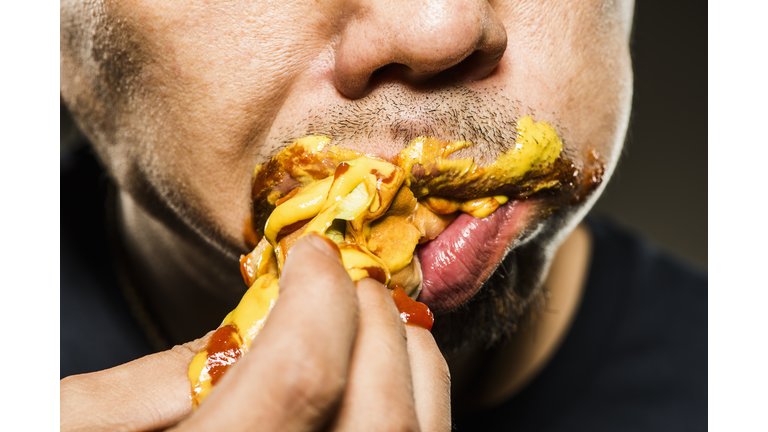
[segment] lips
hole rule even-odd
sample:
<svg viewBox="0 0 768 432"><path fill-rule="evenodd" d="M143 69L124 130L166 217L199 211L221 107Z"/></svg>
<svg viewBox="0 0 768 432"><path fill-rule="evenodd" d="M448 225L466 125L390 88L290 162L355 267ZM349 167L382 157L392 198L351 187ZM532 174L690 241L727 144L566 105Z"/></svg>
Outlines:
<svg viewBox="0 0 768 432"><path fill-rule="evenodd" d="M389 161L330 144L332 138L312 135L302 138L284 149L263 166L256 166L252 191L254 232L263 235L276 252L279 273L285 253L299 236L314 232L332 239L342 251L342 260L353 280L371 276L383 283L403 286L407 294L419 298L438 312L450 311L470 299L499 265L510 245L525 228L525 217L537 194L564 190L562 186L571 185L577 168L562 156L562 141L552 126L527 116L518 120L516 145L481 167L472 157L451 157L454 153L474 145L466 141L446 142L427 137L417 137Z"/></svg>
<svg viewBox="0 0 768 432"><path fill-rule="evenodd" d="M512 201L500 207L490 216L480 219L463 213L435 239L421 246L417 250L423 276L423 289L417 300L425 303L436 313L449 312L469 300L496 269L504 257L508 248L525 228L526 217L532 206L531 201Z"/></svg>

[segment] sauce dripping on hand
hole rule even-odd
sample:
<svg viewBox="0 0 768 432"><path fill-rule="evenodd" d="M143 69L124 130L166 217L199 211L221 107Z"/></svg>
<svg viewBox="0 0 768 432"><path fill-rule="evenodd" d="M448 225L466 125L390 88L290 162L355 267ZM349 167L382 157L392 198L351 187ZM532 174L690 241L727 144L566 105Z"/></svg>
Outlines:
<svg viewBox="0 0 768 432"><path fill-rule="evenodd" d="M418 326L431 331L434 321L434 317L432 313L426 305L409 297L401 286L395 284L392 295L399 312L401 318L404 323Z"/></svg>
<svg viewBox="0 0 768 432"><path fill-rule="evenodd" d="M229 367L237 361L244 353L239 340L237 329L233 325L228 325L218 329L213 335L208 343L206 349L208 353L209 364L206 366L211 377L211 383L215 385Z"/></svg>

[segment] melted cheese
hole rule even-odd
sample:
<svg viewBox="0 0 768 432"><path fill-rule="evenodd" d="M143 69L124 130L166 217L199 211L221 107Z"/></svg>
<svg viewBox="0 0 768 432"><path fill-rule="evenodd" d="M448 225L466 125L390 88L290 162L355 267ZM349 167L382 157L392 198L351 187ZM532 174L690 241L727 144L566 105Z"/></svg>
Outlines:
<svg viewBox="0 0 768 432"><path fill-rule="evenodd" d="M467 200L430 195L436 191L473 186L482 191L485 184L506 185L521 181L528 173L545 171L562 153L562 142L553 127L545 122L536 122L529 116L518 120L516 142L490 165L480 166L471 158L449 159L454 152L473 146L465 141L449 143L426 137L416 138L390 162L331 145L330 139L322 136L310 136L300 139L274 158L290 159L291 178L298 183L290 195L274 187L266 196L267 201L276 206L267 220L262 240L250 254L241 258L241 272L250 287L237 306L223 321L220 328L229 326L237 332L232 337L239 346L236 352L245 353L261 329L278 297L278 279L288 249L299 236L312 232L326 235L339 246L344 266L354 281L370 276L388 285L394 276L414 300L421 285L421 276L413 261L416 244L435 238L461 211L479 218L488 216L509 199L504 195L475 196ZM212 388L211 368L218 364L210 346L194 357L188 371L195 406L202 402ZM534 190L559 186L555 179L535 185ZM260 165L254 170L257 178L266 167ZM279 185L280 181L265 181L265 185ZM282 172L272 172L276 176L283 176Z"/></svg>

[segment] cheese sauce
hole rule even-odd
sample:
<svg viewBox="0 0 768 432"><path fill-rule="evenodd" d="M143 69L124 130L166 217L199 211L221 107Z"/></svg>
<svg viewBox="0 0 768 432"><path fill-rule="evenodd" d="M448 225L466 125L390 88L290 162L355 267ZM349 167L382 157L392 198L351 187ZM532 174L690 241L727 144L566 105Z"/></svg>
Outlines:
<svg viewBox="0 0 768 432"><path fill-rule="evenodd" d="M426 137L416 138L390 162L332 145L329 137L311 136L300 139L254 171L253 194L253 226L246 238L262 238L253 251L241 259L240 268L249 290L211 338L206 348L195 356L188 371L194 406L202 402L216 382L232 364L244 354L262 327L278 297L278 280L288 250L299 237L311 232L324 235L339 246L343 265L354 282L368 276L393 288L393 297L404 322L431 329L434 319L427 306L416 301L421 285L420 267L413 262L415 247L420 243L434 239L461 211L479 218L486 217L510 199L523 199L540 191L560 187L577 169L562 157L562 141L552 126L545 122L536 122L528 115L518 121L516 142L487 166L480 166L471 158L450 158L454 153L472 146L468 141L446 142Z"/></svg>

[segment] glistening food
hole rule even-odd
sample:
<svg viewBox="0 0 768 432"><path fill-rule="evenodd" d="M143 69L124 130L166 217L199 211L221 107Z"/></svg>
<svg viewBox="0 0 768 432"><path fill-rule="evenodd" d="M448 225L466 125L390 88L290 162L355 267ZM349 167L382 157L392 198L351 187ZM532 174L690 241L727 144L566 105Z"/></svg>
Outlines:
<svg viewBox="0 0 768 432"><path fill-rule="evenodd" d="M228 314L203 351L195 356L188 370L194 406L200 404L226 370L246 352L264 324L279 295L279 279L288 251L301 236L313 233L324 235L339 247L343 264L353 281L370 277L391 288L404 322L431 328L432 316L426 305L416 302L422 287L422 273L415 250L418 245L436 239L462 212L478 218L486 218L509 200L523 200L541 191L559 188L576 173L573 164L564 159L562 142L552 125L526 116L518 121L516 142L490 164L481 167L471 158L449 158L453 153L473 145L467 141L445 142L426 137L416 138L390 162L330 144L330 137L308 136L287 147L265 164L256 167L253 185L253 220L260 240L252 252L241 257L241 272L249 288L236 308Z"/></svg>

